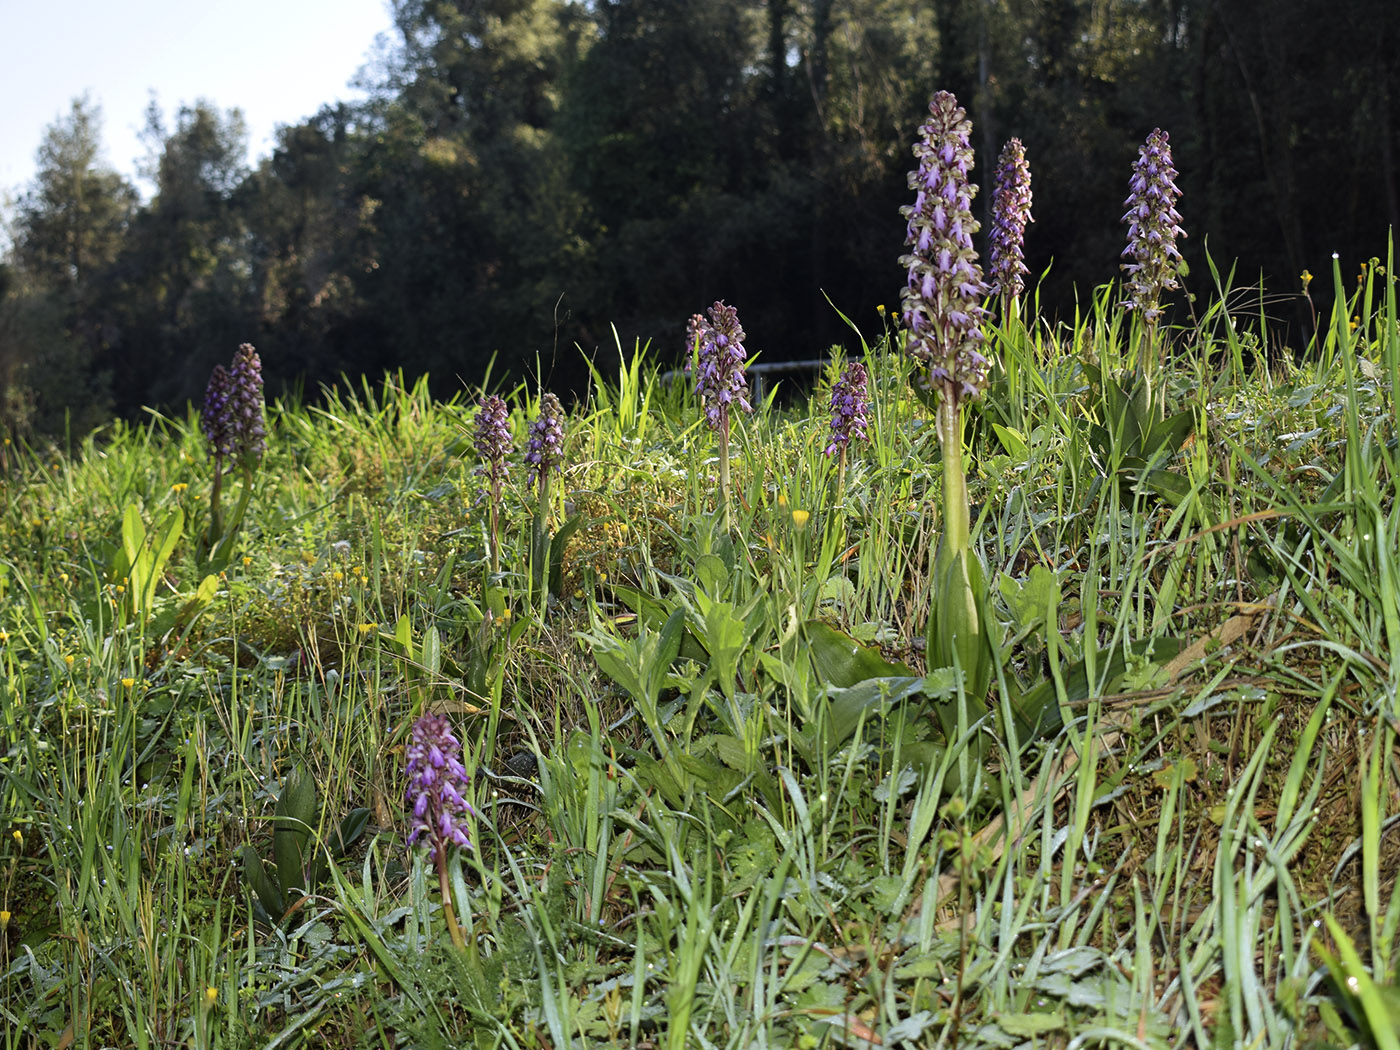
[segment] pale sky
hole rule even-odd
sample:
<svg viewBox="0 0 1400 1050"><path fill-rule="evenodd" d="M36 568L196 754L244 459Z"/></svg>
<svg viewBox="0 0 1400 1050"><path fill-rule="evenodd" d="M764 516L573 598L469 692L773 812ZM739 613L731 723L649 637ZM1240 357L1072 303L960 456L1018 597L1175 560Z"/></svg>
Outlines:
<svg viewBox="0 0 1400 1050"><path fill-rule="evenodd" d="M241 108L248 130L250 165L271 152L276 126L299 123L327 103L364 97L348 85L371 56L376 36L392 29L387 0L0 0L0 205L15 198L35 176L34 158L46 128L70 112L72 100L86 92L101 108L106 159L111 166L136 182L136 160L147 152L139 140L152 90L170 129L179 106L205 98L221 112ZM136 183L146 198L150 187Z"/></svg>

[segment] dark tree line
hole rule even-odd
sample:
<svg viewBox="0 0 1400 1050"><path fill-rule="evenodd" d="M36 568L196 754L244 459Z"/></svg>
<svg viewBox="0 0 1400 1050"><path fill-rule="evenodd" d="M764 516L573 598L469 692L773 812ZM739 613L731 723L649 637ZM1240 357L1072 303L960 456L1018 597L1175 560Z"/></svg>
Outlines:
<svg viewBox="0 0 1400 1050"><path fill-rule="evenodd" d="M1324 5L1292 0L393 0L394 34L365 75L374 91L365 105L331 107L280 134L274 154L246 171L241 119L199 103L148 118L150 201L99 162L100 111L82 99L39 148L39 173L12 217L14 247L0 272L0 411L9 430L74 428L199 396L211 366L244 340L258 344L272 390L390 368L432 373L441 393L480 380L493 353L501 370L567 387L580 379L583 352L610 354L615 324L626 346L636 335L678 354L687 317L717 297L739 306L752 347L775 357L814 355L848 334L832 306L873 325L876 304L897 304L910 144L934 90L952 89L971 113L981 179L1008 136L1025 141L1036 197L1026 256L1048 312L1071 315L1078 295L1118 275L1121 205L1136 148L1156 125L1170 131L1182 190L1192 288L1206 293L1205 246L1220 266L1283 297L1270 307L1276 338L1301 346L1310 314L1290 298L1303 268L1324 275L1336 250L1348 266L1385 251L1388 228L1400 222L1395 96L1400 90L1400 17L1389 0Z"/></svg>

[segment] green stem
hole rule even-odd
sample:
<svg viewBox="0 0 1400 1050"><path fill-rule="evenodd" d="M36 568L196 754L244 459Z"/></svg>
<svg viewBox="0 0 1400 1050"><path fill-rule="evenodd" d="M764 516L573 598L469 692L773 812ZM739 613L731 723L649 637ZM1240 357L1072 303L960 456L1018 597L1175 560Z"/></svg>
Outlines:
<svg viewBox="0 0 1400 1050"><path fill-rule="evenodd" d="M1149 409L1152 404L1153 380L1156 351L1156 327L1155 322L1148 321L1146 325L1143 354L1142 355L1142 372Z"/></svg>
<svg viewBox="0 0 1400 1050"><path fill-rule="evenodd" d="M968 549L970 541L970 517L965 476L962 461L962 440L963 422L959 403L954 399L943 397L939 402L937 413L937 431L942 450L943 472L944 534L939 558L949 558Z"/></svg>
<svg viewBox="0 0 1400 1050"><path fill-rule="evenodd" d="M729 433L727 421L718 431L719 443L719 484L723 526L726 533L730 532L731 522L729 497L730 479L729 446Z"/></svg>
<svg viewBox="0 0 1400 1050"><path fill-rule="evenodd" d="M533 518L531 531L532 585L541 602L541 615L546 607L548 594L550 539L548 527L550 492L550 478L547 470L540 473L538 499Z"/></svg>
<svg viewBox="0 0 1400 1050"><path fill-rule="evenodd" d="M223 473L223 457L216 454L214 458L214 471L210 496L210 521L207 539L207 550L212 552L222 537L222 510L221 505Z"/></svg>
<svg viewBox="0 0 1400 1050"><path fill-rule="evenodd" d="M455 947L460 951L465 951L466 943L455 915L446 867L445 844L439 843L436 864L446 924Z"/></svg>
<svg viewBox="0 0 1400 1050"><path fill-rule="evenodd" d="M500 573L500 544L498 534L498 508L501 492L501 486L500 479L496 476L493 468L490 482L488 516L488 542L492 580L498 578Z"/></svg>

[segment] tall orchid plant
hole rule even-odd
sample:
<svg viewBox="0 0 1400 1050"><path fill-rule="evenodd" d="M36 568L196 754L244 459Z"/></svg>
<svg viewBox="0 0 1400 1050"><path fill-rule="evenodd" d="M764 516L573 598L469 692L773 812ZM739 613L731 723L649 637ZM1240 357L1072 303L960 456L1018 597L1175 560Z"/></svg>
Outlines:
<svg viewBox="0 0 1400 1050"><path fill-rule="evenodd" d="M206 542L211 564L225 561L246 510L253 486L253 475L266 449L263 381L260 356L250 343L240 344L228 369L221 364L215 365L208 382L200 414L201 431L207 442L214 467L210 498L210 522ZM240 467L244 480L243 490L233 514L225 521L222 511L222 487L225 473Z"/></svg>
<svg viewBox="0 0 1400 1050"><path fill-rule="evenodd" d="M694 371L695 383L708 424L718 437L719 487L723 521L726 532L730 525L730 464L729 443L732 411L750 413L754 410L748 399L748 385L745 370L746 353L743 343L745 335L735 308L717 300L707 311L708 317L697 314L692 316L687 329L688 346L694 357L686 366Z"/></svg>
<svg viewBox="0 0 1400 1050"><path fill-rule="evenodd" d="M413 724L406 749L405 800L410 812L411 829L407 840L410 848L420 844L429 845L429 859L437 872L446 923L454 945L460 950L466 949L466 944L453 908L448 869L448 852L451 846L471 849L466 825L475 812L466 797L470 790L470 778L461 760L462 747L444 714L424 713Z"/></svg>
<svg viewBox="0 0 1400 1050"><path fill-rule="evenodd" d="M480 400L475 422L474 449L480 461L475 473L485 480L484 495L488 502L487 537L490 570L493 578L500 574L499 511L507 471L506 462L512 450L512 438L507 407L503 399L496 395L485 395Z"/></svg>
<svg viewBox="0 0 1400 1050"><path fill-rule="evenodd" d="M828 443L823 452L828 456L839 456L837 482L838 501L844 493L844 481L848 447L852 440L869 441L868 418L870 405L867 369L862 361L852 361L845 366L832 389L830 405L831 415Z"/></svg>
<svg viewBox="0 0 1400 1050"><path fill-rule="evenodd" d="M929 667L961 666L968 696L982 695L990 679L991 661L981 614L985 593L985 574L970 548L970 517L963 461L963 404L979 397L986 387L990 363L981 325L987 315L982 303L988 293L971 239L980 227L970 211L976 188L968 177L973 165L970 121L952 93L939 91L930 102L930 114L913 149L919 166L907 179L916 201L900 210L906 219L908 253L899 260L908 273L902 296L907 352L923 366L915 381L935 412L936 431L942 449L944 532L934 566L935 603L927 635Z"/></svg>
<svg viewBox="0 0 1400 1050"><path fill-rule="evenodd" d="M545 392L540 396L537 416L530 424L525 463L527 475L537 486L537 497L531 532L532 586L539 594L547 572L557 575L558 570L551 553L551 536L548 525L550 506L551 476L562 469L565 413L559 398L553 392Z"/></svg>
<svg viewBox="0 0 1400 1050"><path fill-rule="evenodd" d="M1148 347L1143 359L1143 371L1146 384L1151 389L1157 326L1162 315L1161 298L1163 291L1179 289L1177 277L1182 259L1175 243L1178 236L1185 236L1175 204L1180 197L1168 134L1158 127L1148 137L1135 164L1122 220L1128 227L1128 243L1122 254L1126 296L1121 305L1125 309L1137 312L1146 326Z"/></svg>
<svg viewBox="0 0 1400 1050"><path fill-rule="evenodd" d="M1024 261L1023 247L1025 226L1031 220L1031 176L1023 144L1018 138L1012 138L1004 146L997 163L991 212L992 227L989 236L990 273L992 278L992 292L1001 296L1004 316L1017 312L1020 297L1024 289L1024 278L1028 271Z"/></svg>

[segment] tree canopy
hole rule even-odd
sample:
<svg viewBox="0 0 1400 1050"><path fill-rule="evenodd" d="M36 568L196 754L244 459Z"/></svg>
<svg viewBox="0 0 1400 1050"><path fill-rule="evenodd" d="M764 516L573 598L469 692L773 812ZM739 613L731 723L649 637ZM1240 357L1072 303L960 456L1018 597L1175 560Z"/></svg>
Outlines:
<svg viewBox="0 0 1400 1050"><path fill-rule="evenodd" d="M1077 296L1118 275L1121 206L1136 149L1155 126L1170 131L1182 188L1191 283L1209 279L1204 255L1283 296L1338 251L1349 266L1385 251L1387 229L1400 221L1393 98L1400 92L1400 17L1385 0L1328 8L1287 0L393 0L394 39L364 76L374 88L366 104L331 106L280 133L273 153L246 171L242 118L196 101L148 121L154 194L146 202L100 159L100 109L84 98L43 139L36 178L19 202L0 300L0 411L10 429L52 429L79 407L83 422L198 397L210 366L245 340L260 346L272 390L392 367L432 374L440 393L478 382L488 366L564 388L582 381L584 357L612 345L611 327L679 353L687 317L719 298L741 307L752 346L776 357L818 354L849 334L835 309L859 319L897 298L910 144L935 90L954 90L973 119L982 210L995 154L1011 135L1025 142L1036 198L1026 257L1045 312L1072 313ZM1273 307L1274 338L1301 346L1311 313L1288 300Z"/></svg>

